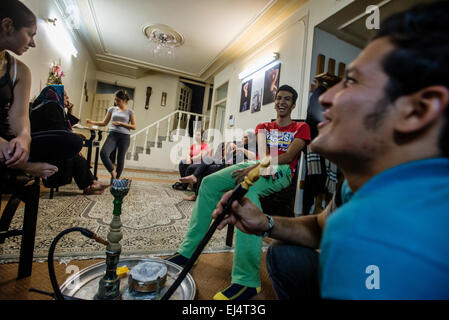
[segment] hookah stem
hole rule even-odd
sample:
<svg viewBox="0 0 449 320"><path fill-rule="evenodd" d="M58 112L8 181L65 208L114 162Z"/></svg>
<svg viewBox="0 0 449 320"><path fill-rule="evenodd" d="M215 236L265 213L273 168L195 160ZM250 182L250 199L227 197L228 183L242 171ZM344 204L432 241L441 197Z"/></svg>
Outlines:
<svg viewBox="0 0 449 320"><path fill-rule="evenodd" d="M161 299L162 300L168 300L183 280L193 266L195 262L214 233L221 222L229 211L233 202L236 200L238 200L244 196L248 190L244 188L240 183L234 189L230 197L225 205L223 209L223 213L217 217L209 228L206 234L198 245L196 249L190 258L177 278Z"/></svg>
<svg viewBox="0 0 449 320"><path fill-rule="evenodd" d="M89 238L93 239L98 242L103 244L107 244L107 241L103 239L98 236L93 232L87 229L78 227L74 227L65 230L61 232L56 236L51 245L49 250L48 259L48 266L50 279L54 292L54 297L58 300L65 300L65 296L61 293L56 277L54 267L54 252L57 244L60 239L66 234L77 231Z"/></svg>

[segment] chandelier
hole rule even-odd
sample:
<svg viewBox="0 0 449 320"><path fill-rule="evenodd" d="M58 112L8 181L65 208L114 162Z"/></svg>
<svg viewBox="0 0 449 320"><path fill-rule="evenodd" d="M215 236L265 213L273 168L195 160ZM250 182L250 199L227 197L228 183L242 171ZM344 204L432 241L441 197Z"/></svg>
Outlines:
<svg viewBox="0 0 449 320"><path fill-rule="evenodd" d="M143 30L144 35L154 44L153 54L159 54L164 51L167 55L173 56L175 47L181 46L184 42L184 39L182 35L174 30L170 27L165 25L159 24L150 24L152 25L145 26Z"/></svg>

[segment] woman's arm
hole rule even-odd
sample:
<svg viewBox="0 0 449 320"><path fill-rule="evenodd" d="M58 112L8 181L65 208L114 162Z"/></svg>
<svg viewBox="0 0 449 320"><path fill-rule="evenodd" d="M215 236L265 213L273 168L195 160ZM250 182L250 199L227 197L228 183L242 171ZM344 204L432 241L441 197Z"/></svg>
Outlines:
<svg viewBox="0 0 449 320"><path fill-rule="evenodd" d="M90 124L100 126L106 126L109 122L111 118L111 113L109 112L108 111L103 121L95 121L88 119L86 121L87 124Z"/></svg>
<svg viewBox="0 0 449 320"><path fill-rule="evenodd" d="M9 156L6 160L5 164L9 167L13 168L28 161L31 140L30 131L29 110L29 106L31 82L31 73L29 69L25 64L18 60L17 60L17 81L14 90L14 101L10 111L10 118L9 123L11 130L15 137L9 141Z"/></svg>

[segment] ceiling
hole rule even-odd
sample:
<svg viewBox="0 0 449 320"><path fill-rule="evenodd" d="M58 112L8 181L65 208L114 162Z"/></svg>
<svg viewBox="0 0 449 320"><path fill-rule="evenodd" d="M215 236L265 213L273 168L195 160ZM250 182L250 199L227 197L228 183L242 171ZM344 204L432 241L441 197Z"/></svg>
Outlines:
<svg viewBox="0 0 449 320"><path fill-rule="evenodd" d="M317 26L321 29L336 36L341 39L353 45L362 49L374 35L376 31L375 29L368 30L366 27L366 21L372 14L372 12L365 13L366 8L371 5L377 5L379 9L380 22L384 19L395 13L408 9L420 3L428 3L438 1L436 0L357 0L352 3L324 21Z"/></svg>
<svg viewBox="0 0 449 320"><path fill-rule="evenodd" d="M214 74L231 61L266 37L296 11L307 0L131 0L56 0L62 11L67 13L69 6L75 6L80 16L76 31L94 59L99 70L135 78L156 72L168 73L203 82L211 82ZM169 26L183 36L185 42L174 50L174 55L154 54L154 45L144 36L143 28L150 24L163 24Z"/></svg>

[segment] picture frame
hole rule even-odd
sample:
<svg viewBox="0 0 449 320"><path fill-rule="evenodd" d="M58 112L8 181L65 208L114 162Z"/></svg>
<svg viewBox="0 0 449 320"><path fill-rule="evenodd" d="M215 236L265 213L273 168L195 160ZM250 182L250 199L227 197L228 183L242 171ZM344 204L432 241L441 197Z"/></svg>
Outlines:
<svg viewBox="0 0 449 320"><path fill-rule="evenodd" d="M247 81L243 83L242 82L241 96L240 107L239 111L242 112L243 112L250 109L251 99L252 79L251 79Z"/></svg>
<svg viewBox="0 0 449 320"><path fill-rule="evenodd" d="M282 63L280 63L265 71L264 86L263 94L262 105L265 105L271 103L275 101L276 92L279 87L280 70L281 64Z"/></svg>

